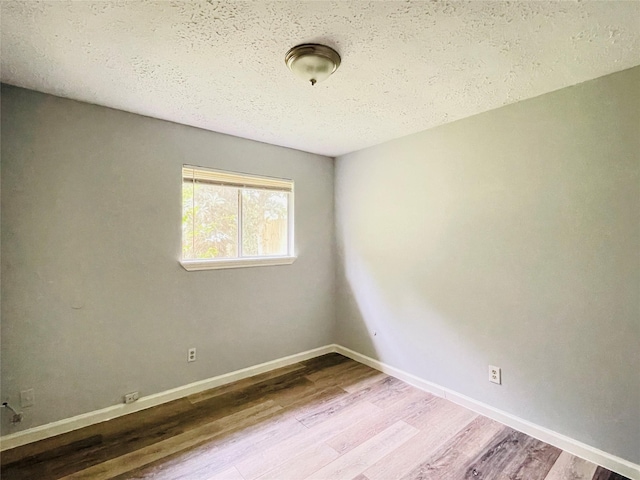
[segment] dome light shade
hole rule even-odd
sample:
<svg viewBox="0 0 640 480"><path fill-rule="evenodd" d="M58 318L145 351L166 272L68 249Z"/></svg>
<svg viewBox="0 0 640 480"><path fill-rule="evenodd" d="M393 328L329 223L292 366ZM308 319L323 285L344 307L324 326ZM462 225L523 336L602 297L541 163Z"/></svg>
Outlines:
<svg viewBox="0 0 640 480"><path fill-rule="evenodd" d="M289 50L285 57L285 61L290 70L299 77L313 85L326 79L336 71L341 62L340 56L336 51L329 47L317 44L304 44L293 47Z"/></svg>

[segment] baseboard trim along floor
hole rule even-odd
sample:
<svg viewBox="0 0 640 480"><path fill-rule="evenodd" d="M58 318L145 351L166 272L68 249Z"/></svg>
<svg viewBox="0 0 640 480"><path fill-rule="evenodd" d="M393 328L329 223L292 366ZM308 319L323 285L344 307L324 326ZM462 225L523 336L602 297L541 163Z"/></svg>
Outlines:
<svg viewBox="0 0 640 480"><path fill-rule="evenodd" d="M461 394L430 382L374 359L337 344L332 344L242 369L144 397L131 404L120 404L76 416L0 437L0 452L58 435L165 403L213 388L329 353L336 352L370 367L397 378L420 389L449 400L544 442L634 480L640 480L640 466L556 432L532 423Z"/></svg>

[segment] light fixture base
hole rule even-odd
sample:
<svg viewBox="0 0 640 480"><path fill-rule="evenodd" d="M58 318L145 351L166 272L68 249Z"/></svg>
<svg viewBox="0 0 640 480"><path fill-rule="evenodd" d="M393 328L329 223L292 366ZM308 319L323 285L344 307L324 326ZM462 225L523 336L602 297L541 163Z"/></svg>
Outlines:
<svg viewBox="0 0 640 480"><path fill-rule="evenodd" d="M313 85L324 80L337 70L341 62L340 55L333 49L327 46L318 44L301 44L290 49L285 56L285 62L291 71L304 80L309 82Z"/></svg>

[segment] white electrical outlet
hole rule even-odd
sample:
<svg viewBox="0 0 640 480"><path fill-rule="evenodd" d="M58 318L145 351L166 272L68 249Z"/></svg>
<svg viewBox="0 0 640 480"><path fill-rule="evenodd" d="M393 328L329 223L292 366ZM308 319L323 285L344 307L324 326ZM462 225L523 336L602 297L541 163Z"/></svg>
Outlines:
<svg viewBox="0 0 640 480"><path fill-rule="evenodd" d="M139 392L133 392L124 395L124 403L127 404L133 403L139 399Z"/></svg>
<svg viewBox="0 0 640 480"><path fill-rule="evenodd" d="M34 389L29 389L20 392L20 404L22 408L29 407L33 406L35 402L35 396Z"/></svg>
<svg viewBox="0 0 640 480"><path fill-rule="evenodd" d="M188 362L192 362L196 361L196 349L195 347L188 349L188 355L187 360Z"/></svg>
<svg viewBox="0 0 640 480"><path fill-rule="evenodd" d="M501 368L494 366L490 365L489 368L489 381L493 383L500 384L501 384Z"/></svg>

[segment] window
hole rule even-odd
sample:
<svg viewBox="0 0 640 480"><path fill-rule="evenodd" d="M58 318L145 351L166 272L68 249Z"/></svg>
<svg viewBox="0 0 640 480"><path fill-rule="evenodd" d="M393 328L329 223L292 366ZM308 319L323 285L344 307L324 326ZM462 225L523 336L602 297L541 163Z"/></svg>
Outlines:
<svg viewBox="0 0 640 480"><path fill-rule="evenodd" d="M252 266L290 264L294 261L293 246L293 181L289 180L213 170L185 165L182 170L182 250L181 263L186 270L196 270Z"/></svg>

